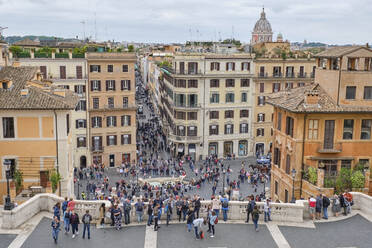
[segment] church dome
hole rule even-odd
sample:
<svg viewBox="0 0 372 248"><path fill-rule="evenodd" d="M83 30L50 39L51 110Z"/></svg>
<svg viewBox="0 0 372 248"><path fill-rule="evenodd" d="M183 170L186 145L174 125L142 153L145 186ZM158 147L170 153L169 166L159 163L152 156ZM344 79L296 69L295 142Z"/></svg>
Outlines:
<svg viewBox="0 0 372 248"><path fill-rule="evenodd" d="M272 31L271 24L269 22L266 18L266 14L265 13L263 8L260 19L257 21L254 27L253 33L270 33L271 35Z"/></svg>

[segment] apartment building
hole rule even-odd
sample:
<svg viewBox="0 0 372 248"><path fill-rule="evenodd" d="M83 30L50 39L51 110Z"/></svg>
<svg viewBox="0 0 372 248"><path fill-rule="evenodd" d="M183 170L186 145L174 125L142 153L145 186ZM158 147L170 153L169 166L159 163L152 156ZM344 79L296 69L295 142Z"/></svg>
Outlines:
<svg viewBox="0 0 372 248"><path fill-rule="evenodd" d="M341 168L351 169L358 165L362 165L365 182L362 191L371 194L370 171L372 144L371 134L372 120L372 50L365 47L333 47L316 55L317 65L314 84L283 92L276 93L266 102L274 106L274 127L271 190L273 199L288 202L293 190L295 199L304 198L321 193L331 196L334 192L336 178ZM315 181L308 178L309 167L316 170Z"/></svg>
<svg viewBox="0 0 372 248"><path fill-rule="evenodd" d="M175 156L189 155L197 160L210 154L215 154L221 157L232 156L241 157L252 155L252 143L251 122L253 103L253 84L252 79L254 72L251 54L184 54L180 53L174 55L172 59L172 68L162 67L163 74L160 81L160 112L165 122L165 128L172 151Z"/></svg>
<svg viewBox="0 0 372 248"><path fill-rule="evenodd" d="M253 122L254 148L254 154L266 154L272 151L273 123L273 106L265 103L265 99L273 93L277 92L286 91L293 88L300 87L314 83L315 67L315 58L274 58L264 57L255 59L255 73L254 80L255 86L254 99L255 97L254 106L255 116L251 118Z"/></svg>
<svg viewBox="0 0 372 248"><path fill-rule="evenodd" d="M7 61L6 51L7 45L7 43L1 39L1 35L0 38L0 68L6 65Z"/></svg>
<svg viewBox="0 0 372 248"><path fill-rule="evenodd" d="M68 58L56 58L55 54L53 51L51 58L36 58L32 56L29 58L20 58L10 60L14 63L20 64L22 66L35 66L39 68L44 80L49 80L53 82L53 85L59 86L76 93L79 98L79 101L75 109L71 114L71 122L72 144L75 150L73 155L74 167L84 168L91 159L88 147L89 143L87 139L89 122L87 108L87 95L86 93L88 77L86 62L86 58L73 58L72 54L70 51Z"/></svg>
<svg viewBox="0 0 372 248"><path fill-rule="evenodd" d="M88 131L90 144L91 156L91 162L96 164L103 163L107 166L113 167L120 165L124 162L136 162L136 116L135 93L135 70L136 56L132 53L87 53L88 78L89 82L88 101L88 108L90 123Z"/></svg>
<svg viewBox="0 0 372 248"><path fill-rule="evenodd" d="M12 180L16 169L23 173L23 190L31 186L39 186L46 187L49 180L49 172L55 168L61 174L62 178L60 191L63 196L73 196L73 166L71 138L71 115L78 101L77 97L70 91L53 87L50 83L43 81L37 67L3 67L0 71L0 159L1 166L0 181L0 202L2 202L7 190L6 181L6 164L10 165L10 175Z"/></svg>

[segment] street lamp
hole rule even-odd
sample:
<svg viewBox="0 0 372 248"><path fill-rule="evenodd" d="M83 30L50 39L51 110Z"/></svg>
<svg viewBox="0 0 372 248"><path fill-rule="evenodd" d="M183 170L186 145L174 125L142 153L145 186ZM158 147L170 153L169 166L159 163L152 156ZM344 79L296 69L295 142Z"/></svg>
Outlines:
<svg viewBox="0 0 372 248"><path fill-rule="evenodd" d="M266 191L265 193L266 185L266 176L264 173L263 177L264 175L263 186L264 186L263 189L263 198L266 199Z"/></svg>
<svg viewBox="0 0 372 248"><path fill-rule="evenodd" d="M296 201L295 195L294 193L294 189L295 185L294 187L296 172L297 171L293 168L291 172L292 176L293 183L292 190L292 198L291 203L295 203Z"/></svg>
<svg viewBox="0 0 372 248"><path fill-rule="evenodd" d="M222 172L223 172L223 194L225 194L225 177L226 171L224 168Z"/></svg>
<svg viewBox="0 0 372 248"><path fill-rule="evenodd" d="M9 180L11 177L11 169L10 171L11 164L10 160L5 159L4 164L6 167L6 171L7 189L7 195L5 199L4 211L5 210L12 210L14 208L14 204L11 202L10 193L10 189Z"/></svg>

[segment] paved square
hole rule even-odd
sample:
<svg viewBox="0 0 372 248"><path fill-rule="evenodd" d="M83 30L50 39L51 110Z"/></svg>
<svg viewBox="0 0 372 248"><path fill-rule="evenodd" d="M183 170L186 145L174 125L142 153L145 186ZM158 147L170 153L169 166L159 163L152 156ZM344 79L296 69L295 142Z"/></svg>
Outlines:
<svg viewBox="0 0 372 248"><path fill-rule="evenodd" d="M315 223L316 229L293 227L279 226L280 230L285 237L292 248L312 248L317 247L326 248L347 247L370 248L372 247L372 223L360 216L359 214L350 218L333 222Z"/></svg>
<svg viewBox="0 0 372 248"><path fill-rule="evenodd" d="M0 234L0 248L7 248L11 242L15 239L17 235L11 234Z"/></svg>
<svg viewBox="0 0 372 248"><path fill-rule="evenodd" d="M123 228L122 230L118 231L112 228L96 229L94 225L91 226L91 239L82 239L83 224L79 224L79 235L74 239L71 238L71 232L67 235L65 235L63 230L60 231L58 243L59 244L55 245L51 235L51 220L47 218L43 218L39 224L22 246L22 248L35 248L60 247L69 248L78 247L80 248L85 247L96 248L123 247L144 248L145 226L139 226L127 228Z"/></svg>
<svg viewBox="0 0 372 248"><path fill-rule="evenodd" d="M209 238L209 233L205 232L205 237L203 240L196 240L195 237L194 230L188 233L186 224L173 224L168 226L162 225L158 232L157 247L166 248L187 248L191 247L196 248L201 248L216 247L220 248L224 247L229 248L255 247L266 248L272 248L277 247L270 233L265 225L260 225L259 228L260 228L259 232L255 232L253 225L233 224L225 224L221 223L216 225L216 233L214 238ZM207 224L203 230L206 231L208 228Z"/></svg>

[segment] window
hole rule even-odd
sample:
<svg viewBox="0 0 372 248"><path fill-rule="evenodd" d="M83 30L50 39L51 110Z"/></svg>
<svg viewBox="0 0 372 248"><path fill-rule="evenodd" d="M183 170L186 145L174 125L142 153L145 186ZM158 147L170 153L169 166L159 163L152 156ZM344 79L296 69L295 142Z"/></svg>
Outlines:
<svg viewBox="0 0 372 248"><path fill-rule="evenodd" d="M181 126L177 126L176 131L178 132L176 134L179 136L185 136L186 134L185 126L179 125Z"/></svg>
<svg viewBox="0 0 372 248"><path fill-rule="evenodd" d="M116 127L116 122L117 124L116 120L116 116L107 116L106 121L107 127Z"/></svg>
<svg viewBox="0 0 372 248"><path fill-rule="evenodd" d="M175 96L175 105L178 107L186 107L186 95L184 94L174 94Z"/></svg>
<svg viewBox="0 0 372 248"><path fill-rule="evenodd" d="M249 110L240 110L240 118L245 118L249 117Z"/></svg>
<svg viewBox="0 0 372 248"><path fill-rule="evenodd" d="M277 128L280 132L281 131L282 117L282 113L278 112L277 118L278 116L277 123Z"/></svg>
<svg viewBox="0 0 372 248"><path fill-rule="evenodd" d="M40 66L40 71L43 77L43 79L47 79L47 67L45 66Z"/></svg>
<svg viewBox="0 0 372 248"><path fill-rule="evenodd" d="M366 99L371 100L372 98L372 86L365 86L364 89L364 99Z"/></svg>
<svg viewBox="0 0 372 248"><path fill-rule="evenodd" d="M188 98L188 106L191 107L197 107L198 104L197 97L199 95L195 94L191 94L187 96Z"/></svg>
<svg viewBox="0 0 372 248"><path fill-rule="evenodd" d="M240 132L241 134L244 133L248 133L248 124L246 123L241 123L240 126L239 130L240 128Z"/></svg>
<svg viewBox="0 0 372 248"><path fill-rule="evenodd" d="M280 90L280 83L273 83L272 86L273 87L272 92L274 93L275 92L279 92Z"/></svg>
<svg viewBox="0 0 372 248"><path fill-rule="evenodd" d="M226 110L225 113L225 119L228 118L234 118L234 111L232 110Z"/></svg>
<svg viewBox="0 0 372 248"><path fill-rule="evenodd" d="M86 147L86 137L78 137L77 140L77 148L82 147Z"/></svg>
<svg viewBox="0 0 372 248"><path fill-rule="evenodd" d="M113 97L109 97L108 100L108 108L114 108L114 98Z"/></svg>
<svg viewBox="0 0 372 248"><path fill-rule="evenodd" d="M308 139L318 139L318 122L320 121L316 120L309 120L308 135Z"/></svg>
<svg viewBox="0 0 372 248"><path fill-rule="evenodd" d="M265 86L264 88L265 84L264 83L260 83L260 88L259 92L262 93L264 93L264 90Z"/></svg>
<svg viewBox="0 0 372 248"><path fill-rule="evenodd" d="M102 136L93 136L92 139L92 150L95 151L101 151L102 149Z"/></svg>
<svg viewBox="0 0 372 248"><path fill-rule="evenodd" d="M341 160L341 168L349 169L350 171L351 167L351 160Z"/></svg>
<svg viewBox="0 0 372 248"><path fill-rule="evenodd" d="M187 127L187 136L197 136L197 127L195 126L191 126Z"/></svg>
<svg viewBox="0 0 372 248"><path fill-rule="evenodd" d="M241 70L244 71L249 71L250 69L250 62L242 62L241 65Z"/></svg>
<svg viewBox="0 0 372 248"><path fill-rule="evenodd" d="M212 93L210 100L210 103L219 103L219 93Z"/></svg>
<svg viewBox="0 0 372 248"><path fill-rule="evenodd" d="M344 98L349 99L355 99L356 93L356 86L347 86L346 89L346 97Z"/></svg>
<svg viewBox="0 0 372 248"><path fill-rule="evenodd" d="M371 132L372 120L368 119L370 120L362 120L361 127L361 135L360 139L364 140L368 140L371 139Z"/></svg>
<svg viewBox="0 0 372 248"><path fill-rule="evenodd" d="M182 88L186 88L186 80L184 79L177 79L179 80L175 80L175 87Z"/></svg>
<svg viewBox="0 0 372 248"><path fill-rule="evenodd" d="M124 145L131 144L131 134L125 134L121 135L121 145Z"/></svg>
<svg viewBox="0 0 372 248"><path fill-rule="evenodd" d="M278 166L280 169L281 157L281 152L279 148L274 148L274 156L273 160L274 164Z"/></svg>
<svg viewBox="0 0 372 248"><path fill-rule="evenodd" d="M99 109L99 98L93 98L93 109Z"/></svg>
<svg viewBox="0 0 372 248"><path fill-rule="evenodd" d="M68 85L61 85L62 88L65 89L69 90L70 88L70 86Z"/></svg>
<svg viewBox="0 0 372 248"><path fill-rule="evenodd" d="M225 102L228 103L234 103L234 93L226 93L226 97Z"/></svg>
<svg viewBox="0 0 372 248"><path fill-rule="evenodd" d="M369 168L369 159L359 159L359 162L360 164L365 166L366 168L368 166Z"/></svg>
<svg viewBox="0 0 372 248"><path fill-rule="evenodd" d="M128 107L128 103L129 103L128 97L123 97L123 108L127 108Z"/></svg>
<svg viewBox="0 0 372 248"><path fill-rule="evenodd" d="M285 83L285 89L293 89L293 83L291 82L287 82L289 83Z"/></svg>
<svg viewBox="0 0 372 248"><path fill-rule="evenodd" d="M12 117L4 117L2 118L3 130L3 138L15 138L14 120L14 118Z"/></svg>
<svg viewBox="0 0 372 248"><path fill-rule="evenodd" d="M226 124L225 127L225 134L233 134L234 129L233 126L235 125L231 124Z"/></svg>
<svg viewBox="0 0 372 248"><path fill-rule="evenodd" d="M74 92L78 94L82 94L86 92L86 90L85 85L75 85L74 88Z"/></svg>
<svg viewBox="0 0 372 248"><path fill-rule="evenodd" d="M75 111L86 111L86 100L79 100L79 101L75 109Z"/></svg>
<svg viewBox="0 0 372 248"><path fill-rule="evenodd" d="M343 135L343 139L347 140L352 139L353 139L353 132L354 120L350 119L345 119L344 122Z"/></svg>
<svg viewBox="0 0 372 248"><path fill-rule="evenodd" d="M274 67L273 70L273 76L276 77L281 77L282 73L281 75L281 67Z"/></svg>
<svg viewBox="0 0 372 248"><path fill-rule="evenodd" d="M115 135L109 135L105 138L107 138L107 146L112 146L117 145L117 136Z"/></svg>
<svg viewBox="0 0 372 248"><path fill-rule="evenodd" d="M77 119L76 122L76 129L81 128L86 128L86 120L84 119Z"/></svg>
<svg viewBox="0 0 372 248"><path fill-rule="evenodd" d="M66 79L66 66L60 66L60 79Z"/></svg>
<svg viewBox="0 0 372 248"><path fill-rule="evenodd" d="M227 62L226 65L226 71L234 71L235 69L235 63L233 62Z"/></svg>
<svg viewBox="0 0 372 248"><path fill-rule="evenodd" d="M121 126L130 126L131 124L131 116L129 115L124 115L122 116L121 117Z"/></svg>
<svg viewBox="0 0 372 248"><path fill-rule="evenodd" d="M288 116L287 118L286 116L286 134L292 137L293 137L294 121L294 119L293 118Z"/></svg>
<svg viewBox="0 0 372 248"><path fill-rule="evenodd" d="M101 81L99 80L92 80L91 83L91 91L101 91Z"/></svg>
<svg viewBox="0 0 372 248"><path fill-rule="evenodd" d="M242 92L241 95L241 102L247 102L247 93L246 92Z"/></svg>
<svg viewBox="0 0 372 248"><path fill-rule="evenodd" d="M264 122L265 120L265 114L264 113L260 113L258 114L257 115L257 122Z"/></svg>
<svg viewBox="0 0 372 248"><path fill-rule="evenodd" d="M265 73L265 67L263 66L260 67L259 77L263 77L267 76Z"/></svg>
<svg viewBox="0 0 372 248"><path fill-rule="evenodd" d="M264 128L258 128L256 131L256 136L264 136Z"/></svg>
<svg viewBox="0 0 372 248"><path fill-rule="evenodd" d="M275 181L275 188L274 186L275 190L275 195L278 195L278 190L279 186L277 181Z"/></svg>
<svg viewBox="0 0 372 248"><path fill-rule="evenodd" d="M213 88L218 88L219 86L219 79L211 79L210 82L210 87Z"/></svg>
<svg viewBox="0 0 372 248"><path fill-rule="evenodd" d="M258 96L258 105L261 106L265 105L265 96Z"/></svg>
<svg viewBox="0 0 372 248"><path fill-rule="evenodd" d="M101 128L102 126L102 117L95 116L97 117L92 117L92 128Z"/></svg>
<svg viewBox="0 0 372 248"><path fill-rule="evenodd" d="M113 72L113 65L107 65L107 72Z"/></svg>
<svg viewBox="0 0 372 248"><path fill-rule="evenodd" d="M124 72L128 72L129 70L128 65L123 65L122 68L123 73Z"/></svg>
<svg viewBox="0 0 372 248"><path fill-rule="evenodd" d="M113 90L114 92L115 88L115 80L106 80L106 91L111 90Z"/></svg>
<svg viewBox="0 0 372 248"><path fill-rule="evenodd" d="M69 135L70 131L70 114L66 114L66 127L67 135Z"/></svg>
<svg viewBox="0 0 372 248"><path fill-rule="evenodd" d="M188 80L188 88L198 88L198 81L196 80Z"/></svg>
<svg viewBox="0 0 372 248"><path fill-rule="evenodd" d="M188 112L187 115L187 119L190 120L197 120L197 112Z"/></svg>
<svg viewBox="0 0 372 248"><path fill-rule="evenodd" d="M209 130L209 135L218 135L218 125L210 125Z"/></svg>
<svg viewBox="0 0 372 248"><path fill-rule="evenodd" d="M225 87L234 87L235 85L235 80L233 79L226 79L225 83Z"/></svg>
<svg viewBox="0 0 372 248"><path fill-rule="evenodd" d="M294 76L294 67L292 66L287 66L286 69L286 77L291 78L295 77Z"/></svg>
<svg viewBox="0 0 372 248"><path fill-rule="evenodd" d="M193 74L193 75L197 74L198 70L198 63L196 62L188 62L188 74Z"/></svg>
<svg viewBox="0 0 372 248"><path fill-rule="evenodd" d="M220 63L218 62L211 62L210 65L210 70L213 71L219 71L220 69Z"/></svg>
<svg viewBox="0 0 372 248"><path fill-rule="evenodd" d="M210 111L210 119L219 119L219 111Z"/></svg>
<svg viewBox="0 0 372 248"><path fill-rule="evenodd" d="M299 82L298 84L297 82L297 87L301 87L305 86L305 83L301 82Z"/></svg>
<svg viewBox="0 0 372 248"><path fill-rule="evenodd" d="M101 72L101 66L99 65L90 65L90 72L97 72L97 73Z"/></svg>
<svg viewBox="0 0 372 248"><path fill-rule="evenodd" d="M250 85L250 79L241 79L241 85L239 86L244 87L249 87Z"/></svg>
<svg viewBox="0 0 372 248"><path fill-rule="evenodd" d="M288 174L290 174L290 161L291 159L290 155L287 154L286 157L286 165L285 172Z"/></svg>
<svg viewBox="0 0 372 248"><path fill-rule="evenodd" d="M121 90L131 90L131 81L129 80L121 80Z"/></svg>
<svg viewBox="0 0 372 248"><path fill-rule="evenodd" d="M76 78L78 79L82 79L82 66L76 66Z"/></svg>

